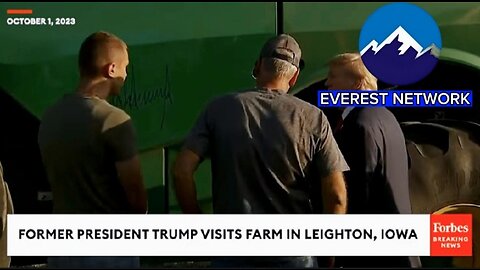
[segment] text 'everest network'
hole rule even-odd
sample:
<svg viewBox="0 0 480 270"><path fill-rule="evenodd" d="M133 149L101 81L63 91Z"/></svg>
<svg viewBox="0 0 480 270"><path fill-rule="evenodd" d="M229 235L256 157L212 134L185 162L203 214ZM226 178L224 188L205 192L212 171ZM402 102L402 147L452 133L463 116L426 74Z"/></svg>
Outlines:
<svg viewBox="0 0 480 270"><path fill-rule="evenodd" d="M364 91L351 90L347 91L318 91L318 106L323 107L327 106L334 107L347 107L351 106L360 107L376 106L399 107L471 107L473 102L472 91L468 90L434 91L402 90L396 91Z"/></svg>

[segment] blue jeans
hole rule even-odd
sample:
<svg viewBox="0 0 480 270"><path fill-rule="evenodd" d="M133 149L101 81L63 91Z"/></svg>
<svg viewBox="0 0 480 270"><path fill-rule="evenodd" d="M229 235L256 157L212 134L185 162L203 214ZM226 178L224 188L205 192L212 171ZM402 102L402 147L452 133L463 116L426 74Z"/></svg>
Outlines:
<svg viewBox="0 0 480 270"><path fill-rule="evenodd" d="M59 257L48 257L48 268L140 268L140 257L108 256L85 256L87 257L79 256L63 256Z"/></svg>
<svg viewBox="0 0 480 270"><path fill-rule="evenodd" d="M276 257L221 257L213 258L211 264L213 268L317 268L317 261L315 257L311 257L307 256L303 257L283 257L280 256Z"/></svg>

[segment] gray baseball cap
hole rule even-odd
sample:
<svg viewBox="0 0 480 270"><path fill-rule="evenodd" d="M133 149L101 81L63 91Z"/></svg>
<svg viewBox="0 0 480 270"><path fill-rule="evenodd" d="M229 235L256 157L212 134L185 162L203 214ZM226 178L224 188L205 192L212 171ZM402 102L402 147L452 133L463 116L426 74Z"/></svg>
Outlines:
<svg viewBox="0 0 480 270"><path fill-rule="evenodd" d="M291 36L287 34L282 34L268 40L264 45L262 49L260 54L260 58L275 58L287 61L298 68L302 69L304 65L304 62L301 58L301 50L299 45L297 41Z"/></svg>

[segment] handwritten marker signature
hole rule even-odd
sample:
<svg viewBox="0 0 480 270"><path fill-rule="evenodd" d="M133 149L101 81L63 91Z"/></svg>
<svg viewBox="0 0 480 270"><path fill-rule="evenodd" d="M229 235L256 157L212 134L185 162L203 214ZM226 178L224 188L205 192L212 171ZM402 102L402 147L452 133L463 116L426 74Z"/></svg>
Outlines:
<svg viewBox="0 0 480 270"><path fill-rule="evenodd" d="M162 99L162 107L163 107L160 124L160 129L163 129L164 124L167 117L167 105L174 105L172 92L168 64L165 69L164 80L164 84L151 90L139 90L136 85L134 68L132 64L129 73L132 75L127 78L129 79L120 95L113 98L112 97L111 104L120 108L128 110L137 110Z"/></svg>

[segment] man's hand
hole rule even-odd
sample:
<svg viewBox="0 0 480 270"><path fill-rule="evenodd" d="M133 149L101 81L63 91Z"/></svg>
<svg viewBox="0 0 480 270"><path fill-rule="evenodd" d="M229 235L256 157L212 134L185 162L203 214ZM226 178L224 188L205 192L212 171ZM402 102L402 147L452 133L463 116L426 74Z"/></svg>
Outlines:
<svg viewBox="0 0 480 270"><path fill-rule="evenodd" d="M178 201L183 212L189 214L198 214L203 213L198 205L196 189L193 176L198 167L200 163L200 158L197 154L192 151L188 150L182 150L179 154L175 162L173 172L175 190Z"/></svg>

